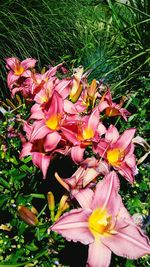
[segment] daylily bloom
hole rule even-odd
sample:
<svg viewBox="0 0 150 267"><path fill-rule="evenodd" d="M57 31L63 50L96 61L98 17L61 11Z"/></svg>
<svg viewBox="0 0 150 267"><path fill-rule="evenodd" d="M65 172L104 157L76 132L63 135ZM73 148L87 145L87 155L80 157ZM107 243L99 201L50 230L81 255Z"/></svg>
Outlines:
<svg viewBox="0 0 150 267"><path fill-rule="evenodd" d="M36 61L35 59L29 58L26 59L22 61L21 61L17 58L14 57L10 58L6 58L6 66L9 71L9 72L7 76L7 83L9 88L12 89L13 85L18 81L20 77L24 77L26 78L31 76L31 72L30 69L33 68L34 68Z"/></svg>
<svg viewBox="0 0 150 267"><path fill-rule="evenodd" d="M23 128L26 133L26 137L28 141L23 143L22 149L20 154L20 158L22 158L31 155L33 163L36 167L40 168L43 174L43 178L45 178L47 173L47 171L51 161L56 153L58 153L64 155L68 155L70 152L70 148L66 139L56 132L53 132L47 133L47 135L42 138L37 139L32 141L33 142L29 141L31 139L31 135L33 131L33 125L29 125L26 121Z"/></svg>
<svg viewBox="0 0 150 267"><path fill-rule="evenodd" d="M134 145L132 144L132 140L134 136L136 129L133 128L125 130L120 137L116 127L112 125L111 124L105 135L105 139L101 139L98 144L94 149L94 152L97 152L100 156L100 157L104 158L107 162L109 164L123 176L131 183L135 182L134 181L134 175L137 174L136 163L135 155L133 154L134 150Z"/></svg>
<svg viewBox="0 0 150 267"><path fill-rule="evenodd" d="M48 134L53 134L53 138L55 135L55 146L60 141L60 135L58 132L58 131L60 128L61 122L63 115L63 100L61 96L55 91L54 92L49 101L45 106L45 109L42 111L40 108L40 106L38 110L34 109L36 116L35 114L35 117L33 112L30 118L31 119L35 118L37 119L33 124L33 130L30 137L30 141L32 142L35 140L43 138Z"/></svg>
<svg viewBox="0 0 150 267"><path fill-rule="evenodd" d="M86 245L89 245L88 257L87 262L87 266L92 267L108 267L111 260L111 251L119 256L135 259L144 255L150 253L150 245L147 237L138 226L134 223L132 218L124 206L120 196L118 193L119 187L119 179L114 171L107 175L104 179L97 184L95 192L90 189L85 190L79 201L81 208L70 210L72 211L66 213L57 220L49 229L55 231L60 234L69 241L80 242Z"/></svg>
<svg viewBox="0 0 150 267"><path fill-rule="evenodd" d="M71 142L72 142L73 146L71 149L71 156L73 160L77 164L83 160L83 155L86 147L90 145L92 146L93 142L94 142L98 143L101 135L105 133L106 130L104 126L99 120L99 111L95 108L92 113L89 115L83 117L82 116L80 120L78 119L73 120L72 118L70 122L68 119L68 122L64 123L61 129L67 139Z"/></svg>
<svg viewBox="0 0 150 267"><path fill-rule="evenodd" d="M33 142L34 143L28 142L24 143L22 149L21 153L20 154L20 159L26 156L27 156L31 155L33 164L37 167L40 168L43 174L43 178L45 178L47 173L48 168L52 157L52 154L48 153L47 154L45 150L46 146L45 144L46 144L49 137L48 134L47 137L45 139L41 139Z"/></svg>
<svg viewBox="0 0 150 267"><path fill-rule="evenodd" d="M131 115L130 114L130 112L129 112L124 108L122 108L123 102L124 101L120 101L120 102L121 103L117 104L112 101L112 98L111 93L109 88L106 93L103 96L100 102L99 107L100 112L102 112L104 109L105 111L106 116L111 117L118 116L122 116L127 122L127 116Z"/></svg>

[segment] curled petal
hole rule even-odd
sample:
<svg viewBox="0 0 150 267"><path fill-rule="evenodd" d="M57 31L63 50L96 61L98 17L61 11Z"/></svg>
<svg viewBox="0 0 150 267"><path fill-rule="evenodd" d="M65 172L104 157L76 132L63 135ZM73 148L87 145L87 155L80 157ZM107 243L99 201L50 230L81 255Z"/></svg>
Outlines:
<svg viewBox="0 0 150 267"><path fill-rule="evenodd" d="M136 136L136 137L132 139L132 142L137 145L141 145L145 150L149 150L150 148L150 146L145 139L139 136Z"/></svg>
<svg viewBox="0 0 150 267"><path fill-rule="evenodd" d="M51 151L54 149L55 149L61 138L60 134L58 132L55 132L48 134L45 139L44 146L44 148L46 152Z"/></svg>
<svg viewBox="0 0 150 267"><path fill-rule="evenodd" d="M78 164L79 163L83 160L84 150L86 149L79 147L81 146L74 146L73 148L72 146L71 152L71 156L73 161Z"/></svg>

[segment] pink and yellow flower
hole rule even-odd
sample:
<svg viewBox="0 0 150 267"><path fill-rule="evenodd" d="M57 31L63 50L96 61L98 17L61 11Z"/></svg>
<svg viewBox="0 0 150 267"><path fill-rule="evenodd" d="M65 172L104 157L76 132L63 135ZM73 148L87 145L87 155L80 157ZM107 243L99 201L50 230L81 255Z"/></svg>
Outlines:
<svg viewBox="0 0 150 267"><path fill-rule="evenodd" d="M60 217L50 228L50 230L55 231L60 234L69 241L80 242L86 245L89 245L88 257L87 262L87 266L94 267L107 267L110 265L111 257L111 251L119 256L135 259L144 255L150 253L150 245L148 239L139 227L134 222L127 210L126 210L118 193L119 187L119 179L114 171L105 176L105 178L97 184L95 192L90 189L85 190L78 200L82 208L74 209Z"/></svg>
<svg viewBox="0 0 150 267"><path fill-rule="evenodd" d="M20 77L22 77L26 78L31 76L31 72L30 69L34 68L36 61L35 59L29 58L26 59L22 61L21 61L17 58L14 57L10 58L6 58L6 66L9 71L8 75L7 76L7 82L8 86L10 89L11 90L16 82L18 81Z"/></svg>
<svg viewBox="0 0 150 267"><path fill-rule="evenodd" d="M45 108L44 110L41 109L39 105L34 106L34 110L31 111L33 112L30 118L31 119L36 119L33 124L33 130L30 137L30 141L32 142L35 140L43 138L48 134L52 134L55 135L55 143L57 147L57 144L60 140L60 135L58 131L59 131L63 117L63 100L61 96L55 91L54 92L50 99L48 103L46 103ZM37 110L36 108L37 106Z"/></svg>
<svg viewBox="0 0 150 267"><path fill-rule="evenodd" d="M111 124L105 135L105 139L101 139L97 146L95 147L94 151L98 153L100 157L105 159L107 163L120 173L123 176L131 183L135 182L134 181L134 176L137 172L135 155L133 154L134 150L134 146L132 142L136 129L133 128L125 130L123 134L120 137L116 127L112 125Z"/></svg>
<svg viewBox="0 0 150 267"><path fill-rule="evenodd" d="M103 124L100 122L99 117L99 111L95 108L90 115L88 115L81 117L76 118L78 119L73 120L72 118L64 123L61 129L66 138L70 141L73 145L71 149L71 156L73 160L77 164L83 160L84 151L87 146L91 146L92 148L93 142L98 143L100 139L100 136L105 133L106 130Z"/></svg>

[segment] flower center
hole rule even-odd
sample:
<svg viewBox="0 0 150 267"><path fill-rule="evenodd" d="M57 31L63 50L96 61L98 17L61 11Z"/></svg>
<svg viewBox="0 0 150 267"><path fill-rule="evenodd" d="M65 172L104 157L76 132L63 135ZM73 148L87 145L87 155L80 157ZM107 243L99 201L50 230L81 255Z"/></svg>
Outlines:
<svg viewBox="0 0 150 267"><path fill-rule="evenodd" d="M19 76L24 72L24 68L20 65L17 65L14 71L14 74L18 76Z"/></svg>
<svg viewBox="0 0 150 267"><path fill-rule="evenodd" d="M108 213L107 210L103 210L99 208L96 208L92 213L89 218L89 228L92 233L95 237L100 234L101 235L105 235L109 233L109 231L111 224L111 217Z"/></svg>
<svg viewBox="0 0 150 267"><path fill-rule="evenodd" d="M59 125L60 117L58 114L57 115L53 115L46 121L46 125L49 126L47 127L53 130L57 130Z"/></svg>
<svg viewBox="0 0 150 267"><path fill-rule="evenodd" d="M88 127L84 129L82 133L83 138L84 140L87 139L93 138L94 134L94 132L92 128L88 128Z"/></svg>
<svg viewBox="0 0 150 267"><path fill-rule="evenodd" d="M124 156L124 152L117 148L116 149L108 150L107 153L107 158L108 162L112 165L119 165L121 160L122 160Z"/></svg>
<svg viewBox="0 0 150 267"><path fill-rule="evenodd" d="M109 107L107 109L106 107L105 114L109 117L116 116L120 114L118 110L119 109Z"/></svg>

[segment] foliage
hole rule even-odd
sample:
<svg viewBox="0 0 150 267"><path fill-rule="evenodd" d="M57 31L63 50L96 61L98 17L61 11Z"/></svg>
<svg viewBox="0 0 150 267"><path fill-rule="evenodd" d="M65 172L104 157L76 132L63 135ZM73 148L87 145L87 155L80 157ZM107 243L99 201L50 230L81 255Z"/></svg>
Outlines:
<svg viewBox="0 0 150 267"><path fill-rule="evenodd" d="M0 144L1 148L0 155L1 164L0 179L0 207L1 211L0 228L0 266L23 266L27 267L32 266L43 267L52 266L74 266L85 265L87 252L87 248L79 244L75 245L62 239L59 235L53 233L51 237L47 234L47 230L52 221L47 199L47 193L52 190L55 194L55 199L57 203L55 213L57 211L61 197L64 191L54 178L55 171L59 169L60 173L66 177L71 176L74 171L71 161L65 158L56 159L48 171L48 179L42 180L41 172L33 165L30 156L20 160L19 155L21 148L21 142L16 133L24 133L22 129L22 123L18 121L18 113L22 119L27 120L31 105L18 95L12 100L6 82L5 57L17 56L22 60L28 57L37 58L39 68L64 61L70 69L81 64L92 71L89 76L89 81L96 78L106 84L111 84L113 98L117 102L123 94L126 98L125 107L132 113L126 124L119 118L110 120L123 132L126 128L137 127L137 134L149 141L149 131L150 127L149 116L149 27L150 18L149 11L149 1L129 0L128 4L122 4L118 1L94 1L90 0L82 1L62 0L58 2L46 0L38 1L11 0L7 1L1 0L0 7L0 30L1 44L0 48L1 68L1 79L0 83L1 97L1 105L5 110L4 114L0 113ZM142 164L138 166L139 172L136 178L136 182L132 187L121 180L121 194L124 202L131 215L138 212L144 217L146 234L150 234L149 225L149 195L150 187L149 180L150 166L147 157ZM28 225L19 217L18 208L22 204L30 209L37 208L39 224L35 226ZM144 257L138 260L128 260L113 256L112 261L112 266L133 267L149 266L149 257ZM137 160L146 153L141 147L136 147ZM15 129L15 135L10 138L7 131L9 127ZM73 254L71 263L65 256L69 253ZM76 254L84 261L77 262Z"/></svg>

